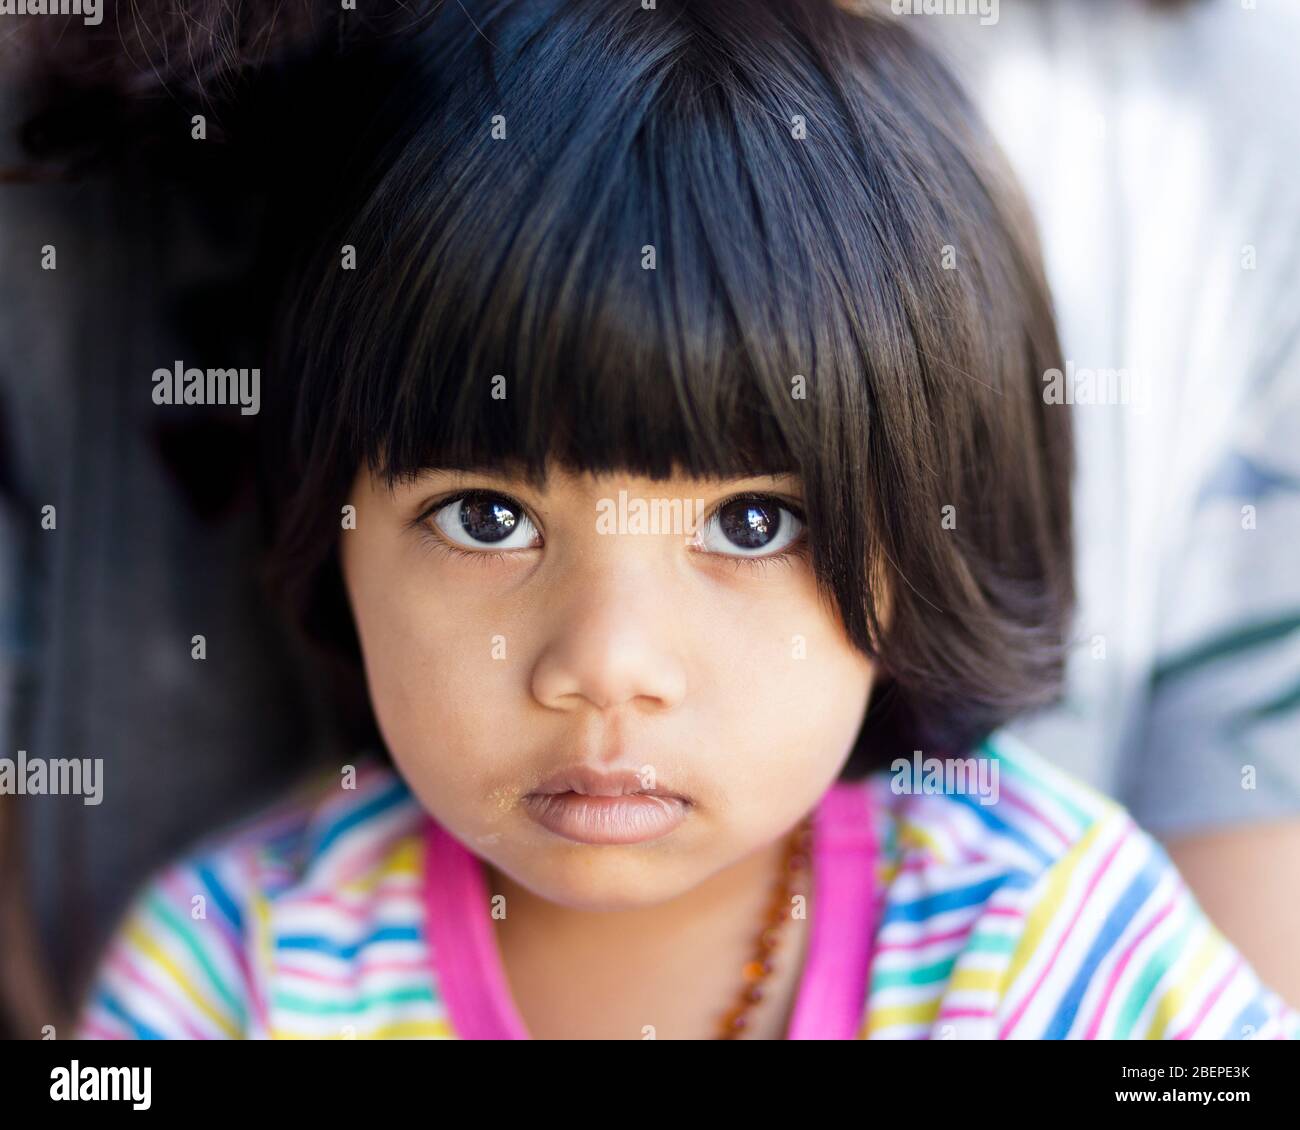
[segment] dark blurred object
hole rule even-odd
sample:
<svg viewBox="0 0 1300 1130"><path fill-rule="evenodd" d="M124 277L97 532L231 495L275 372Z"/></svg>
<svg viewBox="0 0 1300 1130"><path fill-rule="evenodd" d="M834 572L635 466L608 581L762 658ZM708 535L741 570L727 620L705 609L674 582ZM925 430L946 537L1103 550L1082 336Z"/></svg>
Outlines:
<svg viewBox="0 0 1300 1130"><path fill-rule="evenodd" d="M262 529L253 471L264 416L242 416L237 408L154 405L152 372L180 361L204 367L261 367L264 395L276 382L266 362L277 272L286 269L271 205L294 151L273 108L291 94L290 116L314 95L314 65L373 32L378 16L343 12L337 2L244 5L133 2L92 29L52 17L15 23L0 60L0 443L5 471L0 478L0 716L6 757L103 758L103 804L68 796L0 797L0 1029L30 1039L67 1020L102 944L133 891L152 871L206 833L268 802L310 761L334 750L328 715L261 583ZM408 25L416 9L389 4L390 28ZM42 506L56 507L57 528L42 529ZM206 138L191 136L194 114L205 115ZM191 658L195 635L205 636L206 658ZM55 270L42 267L47 246L56 252Z"/></svg>

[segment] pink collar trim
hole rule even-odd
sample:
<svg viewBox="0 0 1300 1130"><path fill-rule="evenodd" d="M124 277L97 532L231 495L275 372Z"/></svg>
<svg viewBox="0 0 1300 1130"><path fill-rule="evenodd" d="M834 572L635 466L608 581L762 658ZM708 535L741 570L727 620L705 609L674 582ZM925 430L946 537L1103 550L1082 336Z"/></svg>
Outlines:
<svg viewBox="0 0 1300 1130"><path fill-rule="evenodd" d="M787 1035L788 1039L855 1039L863 1026L867 980L877 910L876 862L878 851L866 782L837 782L822 798L813 815L813 907L807 956ZM430 817L426 823L426 848L423 885L426 934L436 989L446 1003L453 1032L461 1039L531 1039L511 995L490 914L490 897L481 860Z"/></svg>

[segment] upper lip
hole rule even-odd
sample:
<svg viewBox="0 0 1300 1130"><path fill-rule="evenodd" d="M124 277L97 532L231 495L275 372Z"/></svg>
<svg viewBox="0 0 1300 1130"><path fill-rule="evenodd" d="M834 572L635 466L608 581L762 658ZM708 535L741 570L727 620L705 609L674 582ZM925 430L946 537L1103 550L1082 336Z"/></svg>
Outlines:
<svg viewBox="0 0 1300 1130"><path fill-rule="evenodd" d="M633 794L672 797L683 800L687 798L669 789L657 786L650 788L643 787L641 774L633 770L599 770L583 765L562 770L547 779L534 790L534 794L557 794L571 791L582 795L610 797Z"/></svg>

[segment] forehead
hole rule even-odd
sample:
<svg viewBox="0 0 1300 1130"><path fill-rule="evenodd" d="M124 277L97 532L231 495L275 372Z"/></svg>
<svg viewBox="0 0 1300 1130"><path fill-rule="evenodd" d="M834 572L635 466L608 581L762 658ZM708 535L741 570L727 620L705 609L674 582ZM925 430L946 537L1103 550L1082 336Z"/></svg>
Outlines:
<svg viewBox="0 0 1300 1130"><path fill-rule="evenodd" d="M512 460L497 464L481 463L467 467L430 467L399 478L394 486L409 485L416 488L474 483L492 483L515 487L528 486L547 496L586 495L620 488L654 495L740 489L794 491L800 488L800 478L793 473L775 471L733 476L719 475L693 475L677 470L667 477L655 477L617 469L583 470L559 464L548 465L543 476L530 476L522 464Z"/></svg>

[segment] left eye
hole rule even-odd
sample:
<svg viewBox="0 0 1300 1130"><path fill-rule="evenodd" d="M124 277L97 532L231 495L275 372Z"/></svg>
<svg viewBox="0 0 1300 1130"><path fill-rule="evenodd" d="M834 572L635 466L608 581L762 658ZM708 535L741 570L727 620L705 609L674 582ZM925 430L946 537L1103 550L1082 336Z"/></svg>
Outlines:
<svg viewBox="0 0 1300 1130"><path fill-rule="evenodd" d="M507 496L483 492L463 495L448 502L430 515L430 519L446 537L456 545L475 550L513 550L533 547L538 532L521 505Z"/></svg>
<svg viewBox="0 0 1300 1130"><path fill-rule="evenodd" d="M748 557L773 556L783 551L796 541L803 528L803 521L789 508L773 498L762 496L743 496L725 502L703 523L697 535L697 544L707 551L731 556Z"/></svg>

